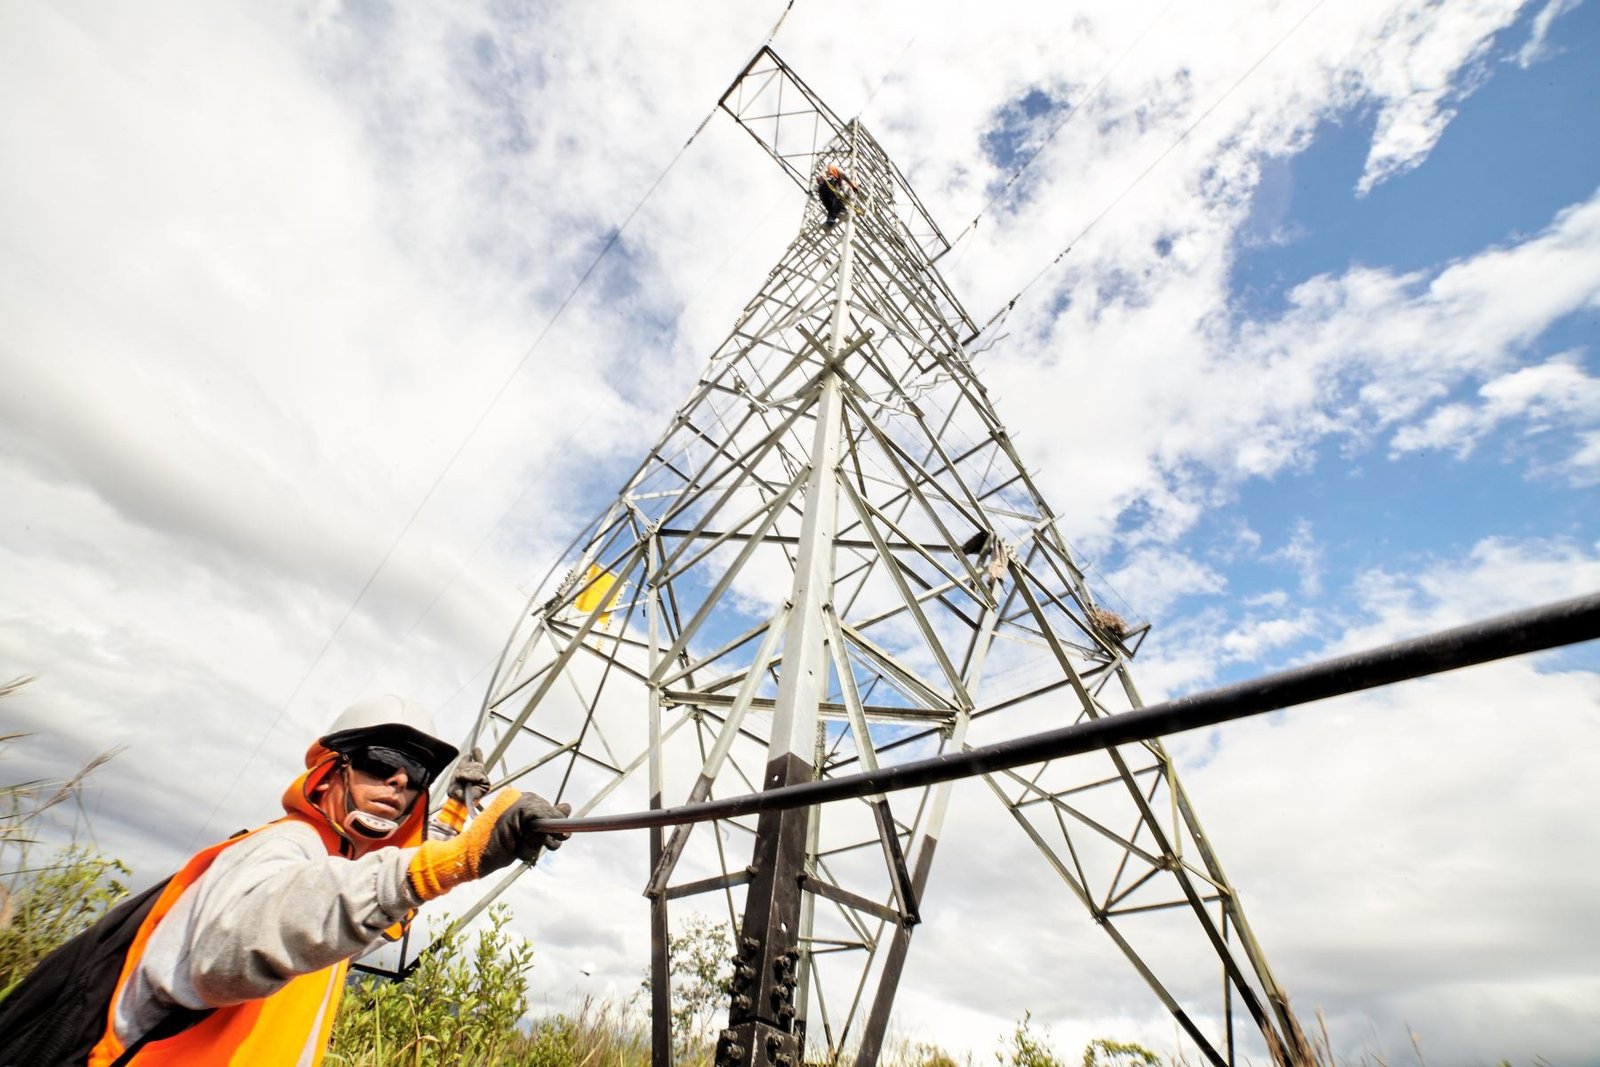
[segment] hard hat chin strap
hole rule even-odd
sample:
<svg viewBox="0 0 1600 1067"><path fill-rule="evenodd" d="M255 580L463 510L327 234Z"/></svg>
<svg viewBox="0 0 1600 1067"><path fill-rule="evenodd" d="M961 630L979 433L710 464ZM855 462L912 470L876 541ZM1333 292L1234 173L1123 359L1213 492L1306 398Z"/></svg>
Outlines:
<svg viewBox="0 0 1600 1067"><path fill-rule="evenodd" d="M343 824L346 831L353 836L370 841L384 840L392 836L399 828L399 824L392 820L356 810L347 814Z"/></svg>
<svg viewBox="0 0 1600 1067"><path fill-rule="evenodd" d="M400 824L393 820L359 810L354 803L350 782L350 766L347 758L341 757L341 769L346 813L342 821L343 829L354 838L369 841L379 841L389 838L397 832Z"/></svg>

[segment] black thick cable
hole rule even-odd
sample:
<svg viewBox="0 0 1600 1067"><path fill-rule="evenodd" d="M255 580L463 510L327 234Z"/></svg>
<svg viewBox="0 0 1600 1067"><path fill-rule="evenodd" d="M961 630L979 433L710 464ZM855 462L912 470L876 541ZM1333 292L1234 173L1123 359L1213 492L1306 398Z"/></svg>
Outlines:
<svg viewBox="0 0 1600 1067"><path fill-rule="evenodd" d="M736 797L674 807L614 815L538 821L534 828L560 833L626 830L724 819L766 811L783 810L945 782L1141 741L1503 658L1600 638L1600 597L1599 593L1490 618L1419 638L1399 642L1157 704L1003 742L837 778L817 780Z"/></svg>

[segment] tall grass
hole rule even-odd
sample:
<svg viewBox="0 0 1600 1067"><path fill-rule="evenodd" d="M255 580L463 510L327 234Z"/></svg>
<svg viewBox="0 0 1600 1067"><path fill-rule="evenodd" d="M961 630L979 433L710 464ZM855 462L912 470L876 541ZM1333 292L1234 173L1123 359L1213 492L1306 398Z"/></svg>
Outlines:
<svg viewBox="0 0 1600 1067"><path fill-rule="evenodd" d="M9 780L6 766L29 735L19 733L0 734L0 996L5 996L48 952L94 923L127 893L128 867L80 841L84 828L80 794L84 781L115 754L111 751L94 757L69 778ZM51 849L45 843L46 824L58 809L71 810L67 844ZM33 680L24 675L0 684L0 699L12 697Z"/></svg>

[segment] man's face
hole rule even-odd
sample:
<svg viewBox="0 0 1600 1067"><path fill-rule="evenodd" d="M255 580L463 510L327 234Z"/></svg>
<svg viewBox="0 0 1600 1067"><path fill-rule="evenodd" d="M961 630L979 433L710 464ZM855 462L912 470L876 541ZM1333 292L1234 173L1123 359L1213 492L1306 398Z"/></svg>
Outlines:
<svg viewBox="0 0 1600 1067"><path fill-rule="evenodd" d="M336 823L342 823L349 810L357 810L397 822L401 821L421 792L414 788L405 770L376 767L369 761L360 759L358 755L315 787L313 801ZM336 788L342 776L349 789Z"/></svg>
<svg viewBox="0 0 1600 1067"><path fill-rule="evenodd" d="M348 769L351 802L357 810L397 822L401 821L418 796L419 790L411 787L406 771L399 769L393 770L385 778L350 765Z"/></svg>

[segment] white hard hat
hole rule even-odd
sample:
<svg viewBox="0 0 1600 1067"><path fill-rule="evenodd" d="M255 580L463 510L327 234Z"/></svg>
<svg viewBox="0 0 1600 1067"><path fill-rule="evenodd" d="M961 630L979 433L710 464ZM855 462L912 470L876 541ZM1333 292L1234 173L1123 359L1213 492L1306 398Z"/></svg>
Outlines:
<svg viewBox="0 0 1600 1067"><path fill-rule="evenodd" d="M344 710L319 739L319 744L330 751L346 753L365 745L382 744L415 751L436 776L458 755L458 748L438 738L431 712L420 704L396 695L389 694L359 701Z"/></svg>

